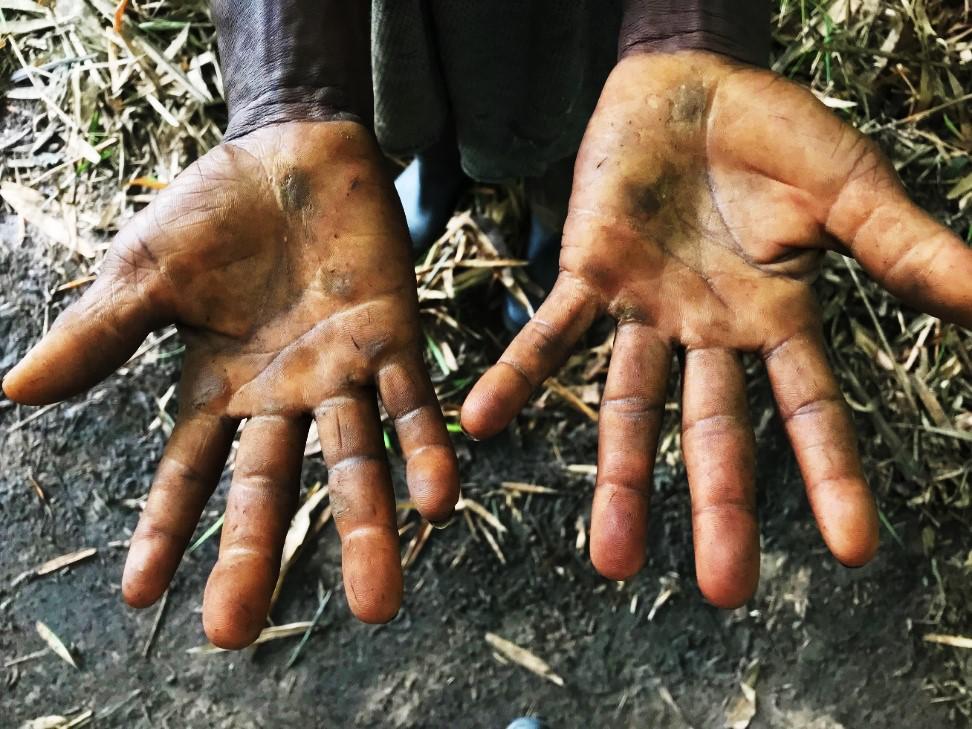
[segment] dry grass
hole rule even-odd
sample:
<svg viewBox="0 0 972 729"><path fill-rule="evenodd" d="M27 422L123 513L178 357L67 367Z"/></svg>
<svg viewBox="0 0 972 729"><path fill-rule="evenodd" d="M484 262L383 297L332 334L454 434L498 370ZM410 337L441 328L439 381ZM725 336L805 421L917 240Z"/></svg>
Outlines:
<svg viewBox="0 0 972 729"><path fill-rule="evenodd" d="M55 299L89 283L110 235L193 159L220 141L225 115L212 26L201 2L168 0L131 2L119 34L112 28L116 6L105 0L0 0L0 83L6 84L6 111L0 131L0 189L7 206L60 247L62 282L50 295ZM820 287L834 360L857 418L868 467L891 539L899 540L895 515L908 508L917 512L924 546L939 575L940 596L930 600L929 620L944 631L969 631L968 614L946 588L950 579L967 579L972 560L967 537L972 493L972 336L932 318L905 310L862 275L855 264L834 257L828 261ZM972 149L972 34L970 2L934 0L782 0L775 22L777 71L810 84L825 102L881 143L917 201L971 241L972 166L968 152ZM472 194L444 237L416 264L431 364L448 415L453 415L466 387L494 354L502 334L477 333L464 324L463 303L472 289L503 286L519 294L524 283L502 241L516 238L521 226L522 197L517 189L484 188ZM592 341L547 388L533 408L572 408L582 417L594 417L610 351L610 341ZM948 684L936 687L937 694L972 712L968 678L956 661ZM679 439L673 420L662 440L661 460L677 466ZM753 368L754 388L765 384L757 368ZM476 522L498 550L487 524Z"/></svg>
<svg viewBox="0 0 972 729"><path fill-rule="evenodd" d="M972 569L969 535L972 494L972 335L927 316L902 309L895 300L861 274L856 264L832 257L821 287L833 360L857 419L867 469L880 500L885 542L909 538L894 530L895 514L905 508L918 511L921 543L938 583L930 588L927 621L932 627L967 634L971 627L964 594ZM972 13L968 2L884 2L865 0L830 3L827 11L815 3L783 0L776 33L782 47L774 68L806 83L883 147L916 200L968 241L972 241L972 116ZM961 651L943 650L944 670L927 686L937 700L951 702L968 717L972 712L972 682Z"/></svg>

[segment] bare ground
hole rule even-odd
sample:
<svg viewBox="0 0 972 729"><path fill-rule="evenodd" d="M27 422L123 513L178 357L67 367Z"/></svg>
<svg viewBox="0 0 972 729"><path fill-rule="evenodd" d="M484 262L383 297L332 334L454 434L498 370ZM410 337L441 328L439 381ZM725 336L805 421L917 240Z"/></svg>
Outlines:
<svg viewBox="0 0 972 729"><path fill-rule="evenodd" d="M719 611L704 603L694 585L686 483L679 470L662 469L657 479L649 564L637 578L621 586L596 577L585 550L577 548L577 520L589 518L590 478L567 471L565 465L594 463L595 427L578 415L551 408L531 414L534 426L480 445L459 440L465 492L490 507L506 503L500 481L522 481L553 487L558 494L521 497L501 513L509 532L499 540L506 564L461 519L432 537L407 575L406 606L391 625L371 628L353 620L339 591L293 667L285 667L298 639L290 638L237 654L192 655L185 650L204 643L199 612L202 590L218 546L213 538L182 564L148 654L157 608L136 613L121 602L119 585L124 549L164 440L159 429L150 430L162 396L177 376L176 340L170 340L85 396L41 413L0 399L0 727L47 715L76 717L92 711L91 725L102 727L266 726L503 727L515 716L536 711L555 726L720 727L744 677L756 673L753 728L960 727L968 724L941 689L967 682L972 662L959 651L922 641L944 615L953 631L971 628L968 584L958 567L926 555L917 512L883 504L898 541L885 528L880 556L867 569L847 570L829 558L813 525L797 472L774 419L762 430L760 496L764 557L760 594L744 610ZM0 228L0 371L8 368L40 333L49 292L75 274L60 252L20 235L10 218ZM274 617L279 623L310 619L318 605L318 586L339 587L339 551L330 525L291 573ZM565 682L562 688L496 656L483 637L493 632L542 657ZM85 547L99 549L88 561L43 577L17 578L47 560ZM79 665L75 670L45 648L34 626L40 619L69 646ZM935 542L943 555L972 549L968 529L943 528ZM325 476L317 458L306 461L305 485ZM202 523L209 525L223 509L225 482ZM50 319L74 293L67 291L50 301ZM651 616L652 605L668 587L673 591Z"/></svg>

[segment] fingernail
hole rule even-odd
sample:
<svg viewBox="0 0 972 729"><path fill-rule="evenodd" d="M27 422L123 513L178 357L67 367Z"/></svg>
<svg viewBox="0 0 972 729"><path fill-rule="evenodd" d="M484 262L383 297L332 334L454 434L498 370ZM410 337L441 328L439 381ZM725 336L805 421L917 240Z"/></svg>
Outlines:
<svg viewBox="0 0 972 729"><path fill-rule="evenodd" d="M460 428L463 434L469 439L475 442L480 442L481 439L476 437L471 434L463 427L460 422Z"/></svg>

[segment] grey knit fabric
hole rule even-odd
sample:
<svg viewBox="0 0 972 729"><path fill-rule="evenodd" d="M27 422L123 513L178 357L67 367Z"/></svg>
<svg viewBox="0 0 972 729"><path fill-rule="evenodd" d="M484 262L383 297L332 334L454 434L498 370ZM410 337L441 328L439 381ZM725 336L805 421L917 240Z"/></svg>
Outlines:
<svg viewBox="0 0 972 729"><path fill-rule="evenodd" d="M380 144L391 154L415 153L448 133L455 133L465 173L482 182L543 175L549 165L574 154L606 78L616 60L621 0L372 0L372 56L375 97L375 127Z"/></svg>

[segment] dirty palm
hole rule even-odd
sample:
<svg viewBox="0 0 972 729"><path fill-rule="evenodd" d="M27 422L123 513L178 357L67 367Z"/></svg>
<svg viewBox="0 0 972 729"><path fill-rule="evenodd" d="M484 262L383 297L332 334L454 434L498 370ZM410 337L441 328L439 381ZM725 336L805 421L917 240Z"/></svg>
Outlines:
<svg viewBox="0 0 972 729"><path fill-rule="evenodd" d="M632 576L644 562L651 473L672 352L684 349L683 447L692 497L697 573L702 592L718 606L738 606L755 590L759 555L754 503L755 442L747 414L740 352L762 355L824 539L840 561L854 565L867 562L878 545L875 510L857 454L852 423L826 359L819 315L809 284L825 249L852 255L884 286L918 308L972 327L972 251L911 203L878 150L822 107L811 94L773 74L729 62L715 53L628 54L610 75L579 151L557 284L537 314L472 390L462 410L462 425L473 437L490 437L505 427L596 318L607 313L619 323L601 410L598 473L591 524L591 558L598 571L615 580ZM393 495L381 437L377 394L395 425L406 457L408 486L422 515L435 522L448 518L458 497L457 465L422 358L415 286L403 217L369 131L355 122L317 121L265 125L215 149L196 163L118 234L97 281L5 379L4 390L14 400L37 405L75 395L112 373L153 329L176 322L187 345L179 396L180 413L131 544L123 585L125 598L136 607L150 604L163 593L224 466L238 423L244 421L216 565L206 589L203 623L217 645L238 648L251 642L264 624L288 522L295 506L305 434L311 418L317 418L341 540L346 593L353 612L366 621L384 621L397 613L402 590Z"/></svg>
<svg viewBox="0 0 972 729"><path fill-rule="evenodd" d="M456 459L420 351L418 305L407 233L373 139L357 123L330 122L272 125L218 147L195 163L119 233L92 288L57 320L49 333L4 380L4 390L14 400L36 404L69 397L103 379L132 354L150 330L175 322L186 345L179 392L180 412L132 540L123 580L124 598L135 607L153 604L167 587L224 466L238 425L244 419L216 564L207 585L203 613L207 636L221 647L241 647L253 641L264 626L280 562L282 544L297 501L302 458L310 419L315 417L329 474L330 498L342 545L343 569L349 605L360 619L377 623L394 617L401 602L402 584L395 505L383 441L376 390L395 425L407 463L407 478L416 507L430 521L448 519L459 493Z"/></svg>
<svg viewBox="0 0 972 729"><path fill-rule="evenodd" d="M600 572L617 580L632 576L644 562L650 480L673 348L685 350L682 396L682 446L692 499L697 578L702 592L715 604L731 608L745 602L756 589L759 565L754 476L755 444L747 413L741 351L761 355L827 547L846 565L862 565L872 557L879 541L876 511L859 459L851 419L825 355L820 316L810 285L825 249L854 256L879 283L912 306L972 327L972 250L910 202L886 159L871 142L826 110L811 93L770 72L733 64L712 54L685 52L674 55L631 55L620 62L608 80L579 151L557 283L533 319L474 388L462 409L462 425L475 437L487 437L503 429L599 314L607 313L619 322L601 406L598 467L591 526L591 559Z"/></svg>

